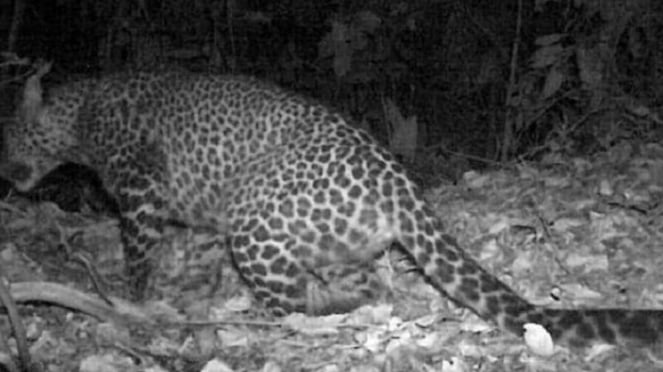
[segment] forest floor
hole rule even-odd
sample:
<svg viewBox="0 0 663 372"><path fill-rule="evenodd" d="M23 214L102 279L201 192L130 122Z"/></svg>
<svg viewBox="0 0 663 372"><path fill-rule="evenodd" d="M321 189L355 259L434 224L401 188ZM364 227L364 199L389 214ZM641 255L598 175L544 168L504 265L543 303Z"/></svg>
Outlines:
<svg viewBox="0 0 663 372"><path fill-rule="evenodd" d="M88 213L65 213L51 203L32 204L12 197L0 202L0 274L8 281L27 343L29 358L44 371L321 371L654 371L663 369L663 362L647 349L630 350L603 345L585 349L571 349L556 345L552 355L544 356L536 344L500 330L465 309L455 306L424 282L395 248L378 261L380 272L391 291L390 298L347 314L318 317L296 314L280 319L269 315L257 304L230 264L213 268L209 263L226 256L208 232L174 229L164 244L159 276L153 284L159 299L142 304L114 303L119 315L110 310L118 295L113 278L121 278L122 256L117 220ZM565 158L552 155L537 163L521 163L500 171L465 173L460 183L428 189L425 196L451 235L487 269L532 303L552 307L663 308L663 203L663 147L657 144L624 144L591 158ZM0 337L0 364L16 357L21 345L15 337ZM207 247L195 263L181 256L182 247ZM13 335L8 316L1 315L0 335Z"/></svg>

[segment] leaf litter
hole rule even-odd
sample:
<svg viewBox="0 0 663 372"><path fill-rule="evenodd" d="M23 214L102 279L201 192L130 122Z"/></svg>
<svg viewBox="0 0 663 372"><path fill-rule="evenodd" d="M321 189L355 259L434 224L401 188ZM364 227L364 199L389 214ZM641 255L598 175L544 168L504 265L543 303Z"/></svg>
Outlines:
<svg viewBox="0 0 663 372"><path fill-rule="evenodd" d="M569 350L550 344L545 331L534 326L525 339L508 334L443 298L420 278L402 254L393 249L378 263L391 291L390 298L346 314L316 317L297 314L275 319L256 303L229 263L229 259L210 232L173 229L159 256L161 272L154 279L159 299L139 306L129 317L143 316L150 321L136 322L97 318L72 308L20 301L19 310L30 345L30 358L50 371L556 371L653 371L661 368L655 356L602 346L586 350ZM588 159L549 156L538 163L521 163L507 169L484 172L467 172L458 184L427 190L426 197L450 234L485 267L533 303L559 307L640 307L663 308L660 244L663 239L663 149L659 144L623 145ZM82 213L64 213L50 203L35 205L15 199L0 201L0 270L9 282L54 282L96 298L89 268L73 258L87 258L111 299L123 296L115 277L120 277L123 259L116 220ZM16 344L11 336L0 350L0 357L16 356ZM12 334L7 320L0 316L0 333ZM183 253L182 246L200 253L197 261Z"/></svg>

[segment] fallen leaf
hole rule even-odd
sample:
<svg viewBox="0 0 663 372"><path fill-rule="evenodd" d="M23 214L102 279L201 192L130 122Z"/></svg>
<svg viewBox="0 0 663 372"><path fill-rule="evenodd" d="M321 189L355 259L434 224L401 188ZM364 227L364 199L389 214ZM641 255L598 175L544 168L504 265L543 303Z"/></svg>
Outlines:
<svg viewBox="0 0 663 372"><path fill-rule="evenodd" d="M537 355L546 357L554 354L554 344L551 336L543 326L533 323L528 323L524 325L525 332L523 336L526 344L531 352Z"/></svg>

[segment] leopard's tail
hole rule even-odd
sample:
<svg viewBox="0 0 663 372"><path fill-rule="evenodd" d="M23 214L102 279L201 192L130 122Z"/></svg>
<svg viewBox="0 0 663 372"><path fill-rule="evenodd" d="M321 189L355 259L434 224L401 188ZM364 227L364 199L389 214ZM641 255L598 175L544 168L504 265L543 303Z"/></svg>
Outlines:
<svg viewBox="0 0 663 372"><path fill-rule="evenodd" d="M442 233L440 225L431 213L419 213L420 219L414 223L417 229L402 230L401 244L405 247L432 285L455 302L470 309L486 320L493 320L503 329L522 335L525 323L537 323L546 328L556 342L572 346L586 346L596 343L652 345L657 343L663 334L663 310L594 309L590 310L550 309L534 306L517 294L505 284L484 269L471 257L460 248L454 239Z"/></svg>
<svg viewBox="0 0 663 372"><path fill-rule="evenodd" d="M588 346L594 343L599 342L629 346L652 346L658 344L663 334L663 311L659 310L600 309L554 309L536 308L525 315L527 322L542 324L557 342L574 346Z"/></svg>

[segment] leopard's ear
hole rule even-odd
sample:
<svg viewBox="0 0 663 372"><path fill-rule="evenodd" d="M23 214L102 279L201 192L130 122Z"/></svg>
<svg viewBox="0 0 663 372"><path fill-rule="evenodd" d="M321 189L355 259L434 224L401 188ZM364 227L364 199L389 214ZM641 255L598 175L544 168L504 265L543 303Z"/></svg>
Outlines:
<svg viewBox="0 0 663 372"><path fill-rule="evenodd" d="M50 71L53 62L42 62L36 64L36 72L26 80L26 82L23 93L23 100L20 107L19 117L23 120L29 122L33 122L38 119L39 115L41 114L43 101L43 89L41 83L41 77Z"/></svg>

